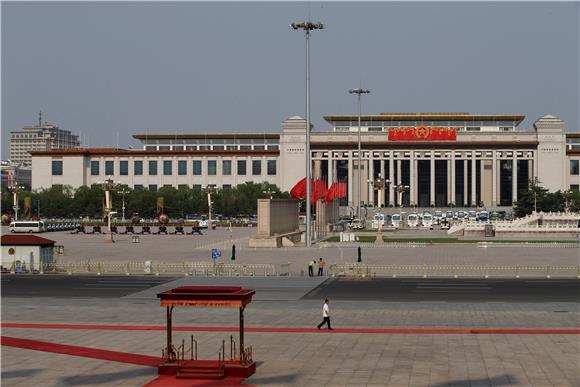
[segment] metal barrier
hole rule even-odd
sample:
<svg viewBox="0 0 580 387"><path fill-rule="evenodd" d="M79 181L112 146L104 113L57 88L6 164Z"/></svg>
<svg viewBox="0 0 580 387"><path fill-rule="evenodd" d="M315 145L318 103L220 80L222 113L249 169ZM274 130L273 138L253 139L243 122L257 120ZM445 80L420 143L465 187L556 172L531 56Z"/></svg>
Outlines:
<svg viewBox="0 0 580 387"><path fill-rule="evenodd" d="M565 242L556 242L546 241L544 242L478 242L477 247L481 248L498 247L518 247L541 248L580 248L580 243L574 242L567 243Z"/></svg>
<svg viewBox="0 0 580 387"><path fill-rule="evenodd" d="M321 242L320 245L321 248L356 248L360 246L362 248L407 248L426 247L431 244L424 242L390 242L385 239L384 243L364 242Z"/></svg>
<svg viewBox="0 0 580 387"><path fill-rule="evenodd" d="M334 264L329 267L329 275L332 277L390 277L394 278L401 277L421 277L426 278L430 277L453 278L534 278L580 278L580 265L574 266L554 266L550 265L542 266L528 266L524 265L506 266L474 265L379 265L353 264Z"/></svg>
<svg viewBox="0 0 580 387"><path fill-rule="evenodd" d="M82 261L80 262L55 262L43 264L36 273L41 274L53 273L70 274L85 274L90 273L98 275L109 274L142 275L151 274L155 275L168 274L179 274L187 276L267 276L289 275L289 268L288 264L281 265L265 264L241 264L221 263L199 262L188 263L184 262L180 263L156 263L151 261L135 262L114 262Z"/></svg>
<svg viewBox="0 0 580 387"><path fill-rule="evenodd" d="M502 266L480 265L431 265L427 264L407 265L372 265L360 263L350 264L331 264L325 272L325 276L334 277L400 277L485 278L580 278L580 265L571 266L537 265L508 265ZM196 276L246 277L290 276L302 274L292 272L290 263L278 264L253 264L207 263L203 262L189 263L155 263L150 261L120 263L84 261L86 262L59 262L42 265L39 270L31 273L38 274L48 274L52 273L69 274L88 274L103 275L107 274L142 275L173 275ZM11 272L20 273L16 269Z"/></svg>

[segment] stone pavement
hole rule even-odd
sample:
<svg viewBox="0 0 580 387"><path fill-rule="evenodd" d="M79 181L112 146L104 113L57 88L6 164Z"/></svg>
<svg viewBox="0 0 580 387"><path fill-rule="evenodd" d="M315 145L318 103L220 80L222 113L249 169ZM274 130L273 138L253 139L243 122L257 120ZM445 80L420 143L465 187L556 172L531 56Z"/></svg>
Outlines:
<svg viewBox="0 0 580 387"><path fill-rule="evenodd" d="M145 325L164 326L165 313L154 296L157 291L185 284L237 284L258 289L259 297L246 308L246 327L282 327L311 328L307 330L268 332L246 332L246 345L251 345L259 369L244 383L257 386L533 386L580 386L580 334L408 334L321 332L312 329L320 320L321 302L299 299L321 282L318 278L196 278L187 277L118 299L84 298L2 298L2 323L35 323ZM470 303L425 302L407 303L356 301L331 302L333 325L337 328L404 328L427 327L468 328L579 328L580 312L577 303ZM8 386L63 386L106 385L131 386L142 385L155 378L155 369L121 363L2 346L2 384ZM128 330L11 328L3 326L1 335L35 340L155 356L159 356L166 339L162 330ZM237 314L230 310L208 309L178 310L174 311L174 325L189 327L219 326L237 327ZM229 332L202 330L193 332L175 331L174 340L188 339L193 333L198 341L200 357L215 358L222 339L229 339Z"/></svg>
<svg viewBox="0 0 580 387"><path fill-rule="evenodd" d="M357 260L356 246L334 247L321 248L317 245L311 248L252 249L247 247L247 240L256 230L252 228L233 228L231 235L227 229L212 230L201 236L163 235L140 235L141 243L131 243L131 235L115 235L116 244L104 243L104 235L72 235L68 233L46 233L42 236L56 240L58 245L64 245L64 256L56 256L59 261L74 262L91 260L93 262L108 262L153 261L154 263L211 262L211 248L216 247L222 249L222 257L219 261L230 262L231 245L236 244L236 263L247 264L277 264L291 262L293 272L307 271L309 260L322 257L327 263L327 268L330 264L353 263ZM479 248L474 244L451 244L420 247L394 247L370 248L368 244L361 243L363 262L369 264L400 265L410 264L443 265L484 265L499 266L514 265L543 266L547 265L560 266L578 266L579 248L504 247L490 248ZM419 237L427 237L430 233L417 231ZM405 231L405 238L410 231ZM433 231L435 237L440 235Z"/></svg>

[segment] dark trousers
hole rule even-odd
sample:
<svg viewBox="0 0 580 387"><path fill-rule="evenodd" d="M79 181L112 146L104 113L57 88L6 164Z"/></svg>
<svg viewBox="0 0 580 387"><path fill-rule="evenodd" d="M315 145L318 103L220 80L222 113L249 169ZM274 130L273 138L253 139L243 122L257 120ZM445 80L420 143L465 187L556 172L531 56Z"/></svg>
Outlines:
<svg viewBox="0 0 580 387"><path fill-rule="evenodd" d="M328 329L332 329L330 323L330 317L323 317L323 321L317 326L319 330L326 322Z"/></svg>
<svg viewBox="0 0 580 387"><path fill-rule="evenodd" d="M318 276L323 276L323 269L321 266L318 270Z"/></svg>
<svg viewBox="0 0 580 387"><path fill-rule="evenodd" d="M311 266L310 265L308 269L309 275L310 276L314 276L313 271L313 267Z"/></svg>

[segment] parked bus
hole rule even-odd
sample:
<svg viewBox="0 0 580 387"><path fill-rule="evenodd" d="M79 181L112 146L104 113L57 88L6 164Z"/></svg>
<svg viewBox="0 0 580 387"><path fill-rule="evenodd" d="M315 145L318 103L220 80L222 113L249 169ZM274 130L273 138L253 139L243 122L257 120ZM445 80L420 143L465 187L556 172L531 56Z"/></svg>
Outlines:
<svg viewBox="0 0 580 387"><path fill-rule="evenodd" d="M396 213L398 214L393 214L391 218L391 222L393 227L398 229L400 226L401 218L401 214L400 214Z"/></svg>
<svg viewBox="0 0 580 387"><path fill-rule="evenodd" d="M384 214L378 213L374 215L372 223L372 228L373 228L377 229L382 228L385 226L385 222L386 218Z"/></svg>
<svg viewBox="0 0 580 387"><path fill-rule="evenodd" d="M407 223L409 227L417 227L419 224L419 217L417 213L412 213L410 214L409 214L407 219Z"/></svg>
<svg viewBox="0 0 580 387"><path fill-rule="evenodd" d="M15 221L10 223L9 228L10 232L15 233L31 233L33 232L38 233L46 231L45 225L44 221Z"/></svg>
<svg viewBox="0 0 580 387"><path fill-rule="evenodd" d="M422 227L432 229L433 227L433 217L429 212L425 212L422 216Z"/></svg>

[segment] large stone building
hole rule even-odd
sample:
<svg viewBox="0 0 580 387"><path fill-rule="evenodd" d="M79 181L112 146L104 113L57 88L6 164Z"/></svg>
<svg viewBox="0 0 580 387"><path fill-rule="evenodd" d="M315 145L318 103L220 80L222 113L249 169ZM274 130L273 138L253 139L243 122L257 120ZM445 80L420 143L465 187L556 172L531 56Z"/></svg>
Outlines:
<svg viewBox="0 0 580 387"><path fill-rule="evenodd" d="M312 131L311 138L313 177L347 182L348 194L341 204L353 206L358 200L358 170L362 173L361 199L363 203L375 206L415 205L420 207L471 206L483 205L488 207L511 206L532 179L537 178L541 185L553 191L580 188L580 133L564 131L565 123L556 117L548 115L536 120L532 129L524 130L517 127L525 118L520 115L477 115L466 113L383 113L361 117L361 139L362 149L360 170L358 164L358 117L350 115L324 117L331 127L325 131ZM138 134L134 136L144 144L142 150L105 149L82 149L33 151L33 189L46 188L55 185L88 185L102 181L108 177L134 188L155 190L167 185L178 187L182 185L204 187L211 184L223 189L249 181L268 181L287 191L305 175L305 120L300 117L292 117L282 122L282 133L176 134ZM383 195L373 188L373 182L380 178L388 180ZM408 187L407 191L399 195L394 192L397 185Z"/></svg>
<svg viewBox="0 0 580 387"><path fill-rule="evenodd" d="M78 148L80 144L78 136L72 133L68 130L61 129L57 126L47 123L42 124L40 118L38 125L32 126L26 126L21 130L11 132L10 143L10 161L15 164L22 166L29 167L32 161L30 151L46 151L52 149L59 149Z"/></svg>

